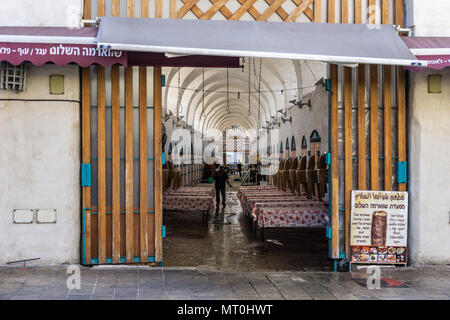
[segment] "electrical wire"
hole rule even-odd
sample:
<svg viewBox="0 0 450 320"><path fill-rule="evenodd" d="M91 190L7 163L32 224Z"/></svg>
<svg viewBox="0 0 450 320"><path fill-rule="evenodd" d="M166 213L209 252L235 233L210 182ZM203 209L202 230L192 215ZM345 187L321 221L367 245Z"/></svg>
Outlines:
<svg viewBox="0 0 450 320"><path fill-rule="evenodd" d="M248 112L248 116L251 116L251 83L251 69L250 60L249 60L248 81Z"/></svg>
<svg viewBox="0 0 450 320"><path fill-rule="evenodd" d="M259 91L262 93L280 92L281 90L285 92L288 91L292 91L302 89L308 89L315 88L315 85L311 85L313 86L309 86L301 87L284 89L264 90ZM250 93L251 94L258 93L257 89L256 91L229 91L229 93L242 94L246 94ZM227 91L215 90L204 90L204 92L211 93L222 93L226 95ZM184 91L197 91L198 93L198 89L195 89L187 87L182 87L180 88ZM175 86L166 85L166 87L171 88L179 88Z"/></svg>
<svg viewBox="0 0 450 320"><path fill-rule="evenodd" d="M227 67L226 71L227 69L227 110L228 114L232 113L230 112L229 101L229 71Z"/></svg>
<svg viewBox="0 0 450 320"><path fill-rule="evenodd" d="M205 88L204 90L205 85L204 70L204 68L202 68L202 116L205 117L205 106L204 102L205 98Z"/></svg>
<svg viewBox="0 0 450 320"><path fill-rule="evenodd" d="M181 92L180 75L180 67L178 67L178 101L177 114L177 118L179 118L179 114L182 112L181 97Z"/></svg>
<svg viewBox="0 0 450 320"><path fill-rule="evenodd" d="M261 81L262 63L262 59L260 59L260 66L258 84L258 124L257 126L259 130L261 123Z"/></svg>
<svg viewBox="0 0 450 320"><path fill-rule="evenodd" d="M318 80L318 79L315 74L310 67L307 62L306 60L305 62L304 62L311 73L315 79L317 82Z"/></svg>

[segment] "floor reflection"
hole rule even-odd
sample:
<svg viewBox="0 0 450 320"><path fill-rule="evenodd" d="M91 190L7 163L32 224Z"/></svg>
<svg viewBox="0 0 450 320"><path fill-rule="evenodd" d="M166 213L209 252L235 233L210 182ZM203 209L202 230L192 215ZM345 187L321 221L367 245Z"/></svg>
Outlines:
<svg viewBox="0 0 450 320"><path fill-rule="evenodd" d="M164 241L164 266L201 267L229 271L241 271L245 272L254 271L328 271L332 270L331 262L328 258L328 242L326 238L324 229L298 228L291 228L269 229L268 236L268 251L264 253L264 248L260 232L255 233L251 230L251 226L243 215L242 210L236 195L238 185L235 181L233 191L227 192L227 207L211 213L209 217L207 226L202 222L202 213L165 211L163 217L166 228L166 237Z"/></svg>

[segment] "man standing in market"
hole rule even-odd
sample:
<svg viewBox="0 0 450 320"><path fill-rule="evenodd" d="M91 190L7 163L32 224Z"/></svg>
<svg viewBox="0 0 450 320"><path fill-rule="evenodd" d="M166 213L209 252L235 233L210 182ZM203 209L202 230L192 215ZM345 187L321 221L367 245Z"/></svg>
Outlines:
<svg viewBox="0 0 450 320"><path fill-rule="evenodd" d="M240 161L237 165L238 172L239 174L240 179L241 177L242 165Z"/></svg>
<svg viewBox="0 0 450 320"><path fill-rule="evenodd" d="M227 185L231 188L233 187L229 181L229 177L225 170L223 166L220 166L219 171L215 174L214 178L215 182L216 198L216 208L219 208L220 202L220 193L222 196L222 203L224 209L226 206L226 201L225 184L229 184Z"/></svg>

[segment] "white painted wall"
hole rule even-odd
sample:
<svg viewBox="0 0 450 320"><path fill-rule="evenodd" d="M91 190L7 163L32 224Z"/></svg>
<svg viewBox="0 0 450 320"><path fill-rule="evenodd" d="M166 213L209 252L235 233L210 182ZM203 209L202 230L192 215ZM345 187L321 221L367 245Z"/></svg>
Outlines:
<svg viewBox="0 0 450 320"><path fill-rule="evenodd" d="M11 101L0 101L0 182L0 264L15 260L34 258L41 258L42 263L79 263L80 223L80 189L79 182L80 154L80 127L79 104L75 102L61 102L43 101L39 102ZM17 93L9 90L0 90L0 99L52 99L79 100L79 79L77 66L60 67L49 65L44 67L30 66L27 87L25 91ZM13 224L13 209L57 209L57 224ZM65 95L49 95L49 78L51 74L65 75Z"/></svg>
<svg viewBox="0 0 450 320"><path fill-rule="evenodd" d="M311 99L312 108L305 106L300 110L297 106L288 112L286 117L288 118L292 115L292 124L288 122L281 124L280 133L280 137L283 144L283 149L285 149L286 138L289 138L289 143L291 144L292 135L295 137L296 145L296 155L300 156L302 137L306 136L308 147L308 152L310 149L310 136L313 130L317 130L321 138L321 144L320 148L321 154L328 151L328 130L329 126L328 111L328 92L319 84L314 91L304 96L302 101L306 102Z"/></svg>
<svg viewBox="0 0 450 320"><path fill-rule="evenodd" d="M47 102L0 101L0 176L0 265L9 261L39 257L43 263L79 263L80 223L80 185L79 181L80 155L80 133L79 104L71 102ZM2 1L2 7L0 11L0 26L67 26L70 16L82 8L82 0L17 0L13 1ZM26 91L18 93L0 90L0 99L61 99L80 100L79 73L77 66L60 67L48 65L42 68L30 66ZM29 208L38 209L53 208L57 210L57 224L44 224L18 225L12 223L12 213L14 208ZM65 94L59 96L49 95L49 74L60 74L65 76Z"/></svg>
<svg viewBox="0 0 450 320"><path fill-rule="evenodd" d="M450 24L449 20L450 14L450 1L446 0L434 0L430 1L420 0L413 0L414 24L416 27L415 32L415 36L433 36L450 37Z"/></svg>
<svg viewBox="0 0 450 320"><path fill-rule="evenodd" d="M412 102L409 114L410 133L409 152L410 179L409 183L410 197L410 238L411 257L414 263L450 263L450 189L448 185L450 181L450 151L449 147L450 127L450 69L440 72L428 70L412 75ZM428 94L428 83L427 79L429 74L442 74L442 94Z"/></svg>
<svg viewBox="0 0 450 320"><path fill-rule="evenodd" d="M411 101L408 112L409 132L409 164L410 217L409 235L410 259L414 264L431 263L450 263L450 190L447 186L450 180L449 144L450 128L450 68L443 71L428 70L411 74ZM450 2L445 0L421 1L416 0L413 7L416 30L416 36L450 36ZM442 74L442 94L428 94L428 78L429 74Z"/></svg>
<svg viewBox="0 0 450 320"><path fill-rule="evenodd" d="M65 27L70 21L70 16L77 12L79 12L82 7L83 0L16 0L12 1L1 1L0 20L0 25L5 26L54 26Z"/></svg>

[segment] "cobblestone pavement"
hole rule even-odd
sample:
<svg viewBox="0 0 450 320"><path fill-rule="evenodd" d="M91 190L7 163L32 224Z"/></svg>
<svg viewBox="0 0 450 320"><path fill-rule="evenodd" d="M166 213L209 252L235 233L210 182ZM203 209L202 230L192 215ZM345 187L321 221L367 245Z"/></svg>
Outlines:
<svg viewBox="0 0 450 320"><path fill-rule="evenodd" d="M0 300L18 299L85 300L107 299L128 300L166 299L175 300L230 300L243 299L260 300L269 299L320 300L327 299L352 300L405 299L450 300L450 266L429 266L414 268L381 268L382 289L368 290L365 284L366 272L361 270L351 273L315 272L226 272L209 269L195 268L108 267L81 267L81 289L67 289L67 265L53 266L19 267L0 267ZM401 285L401 287L386 287L387 283Z"/></svg>

